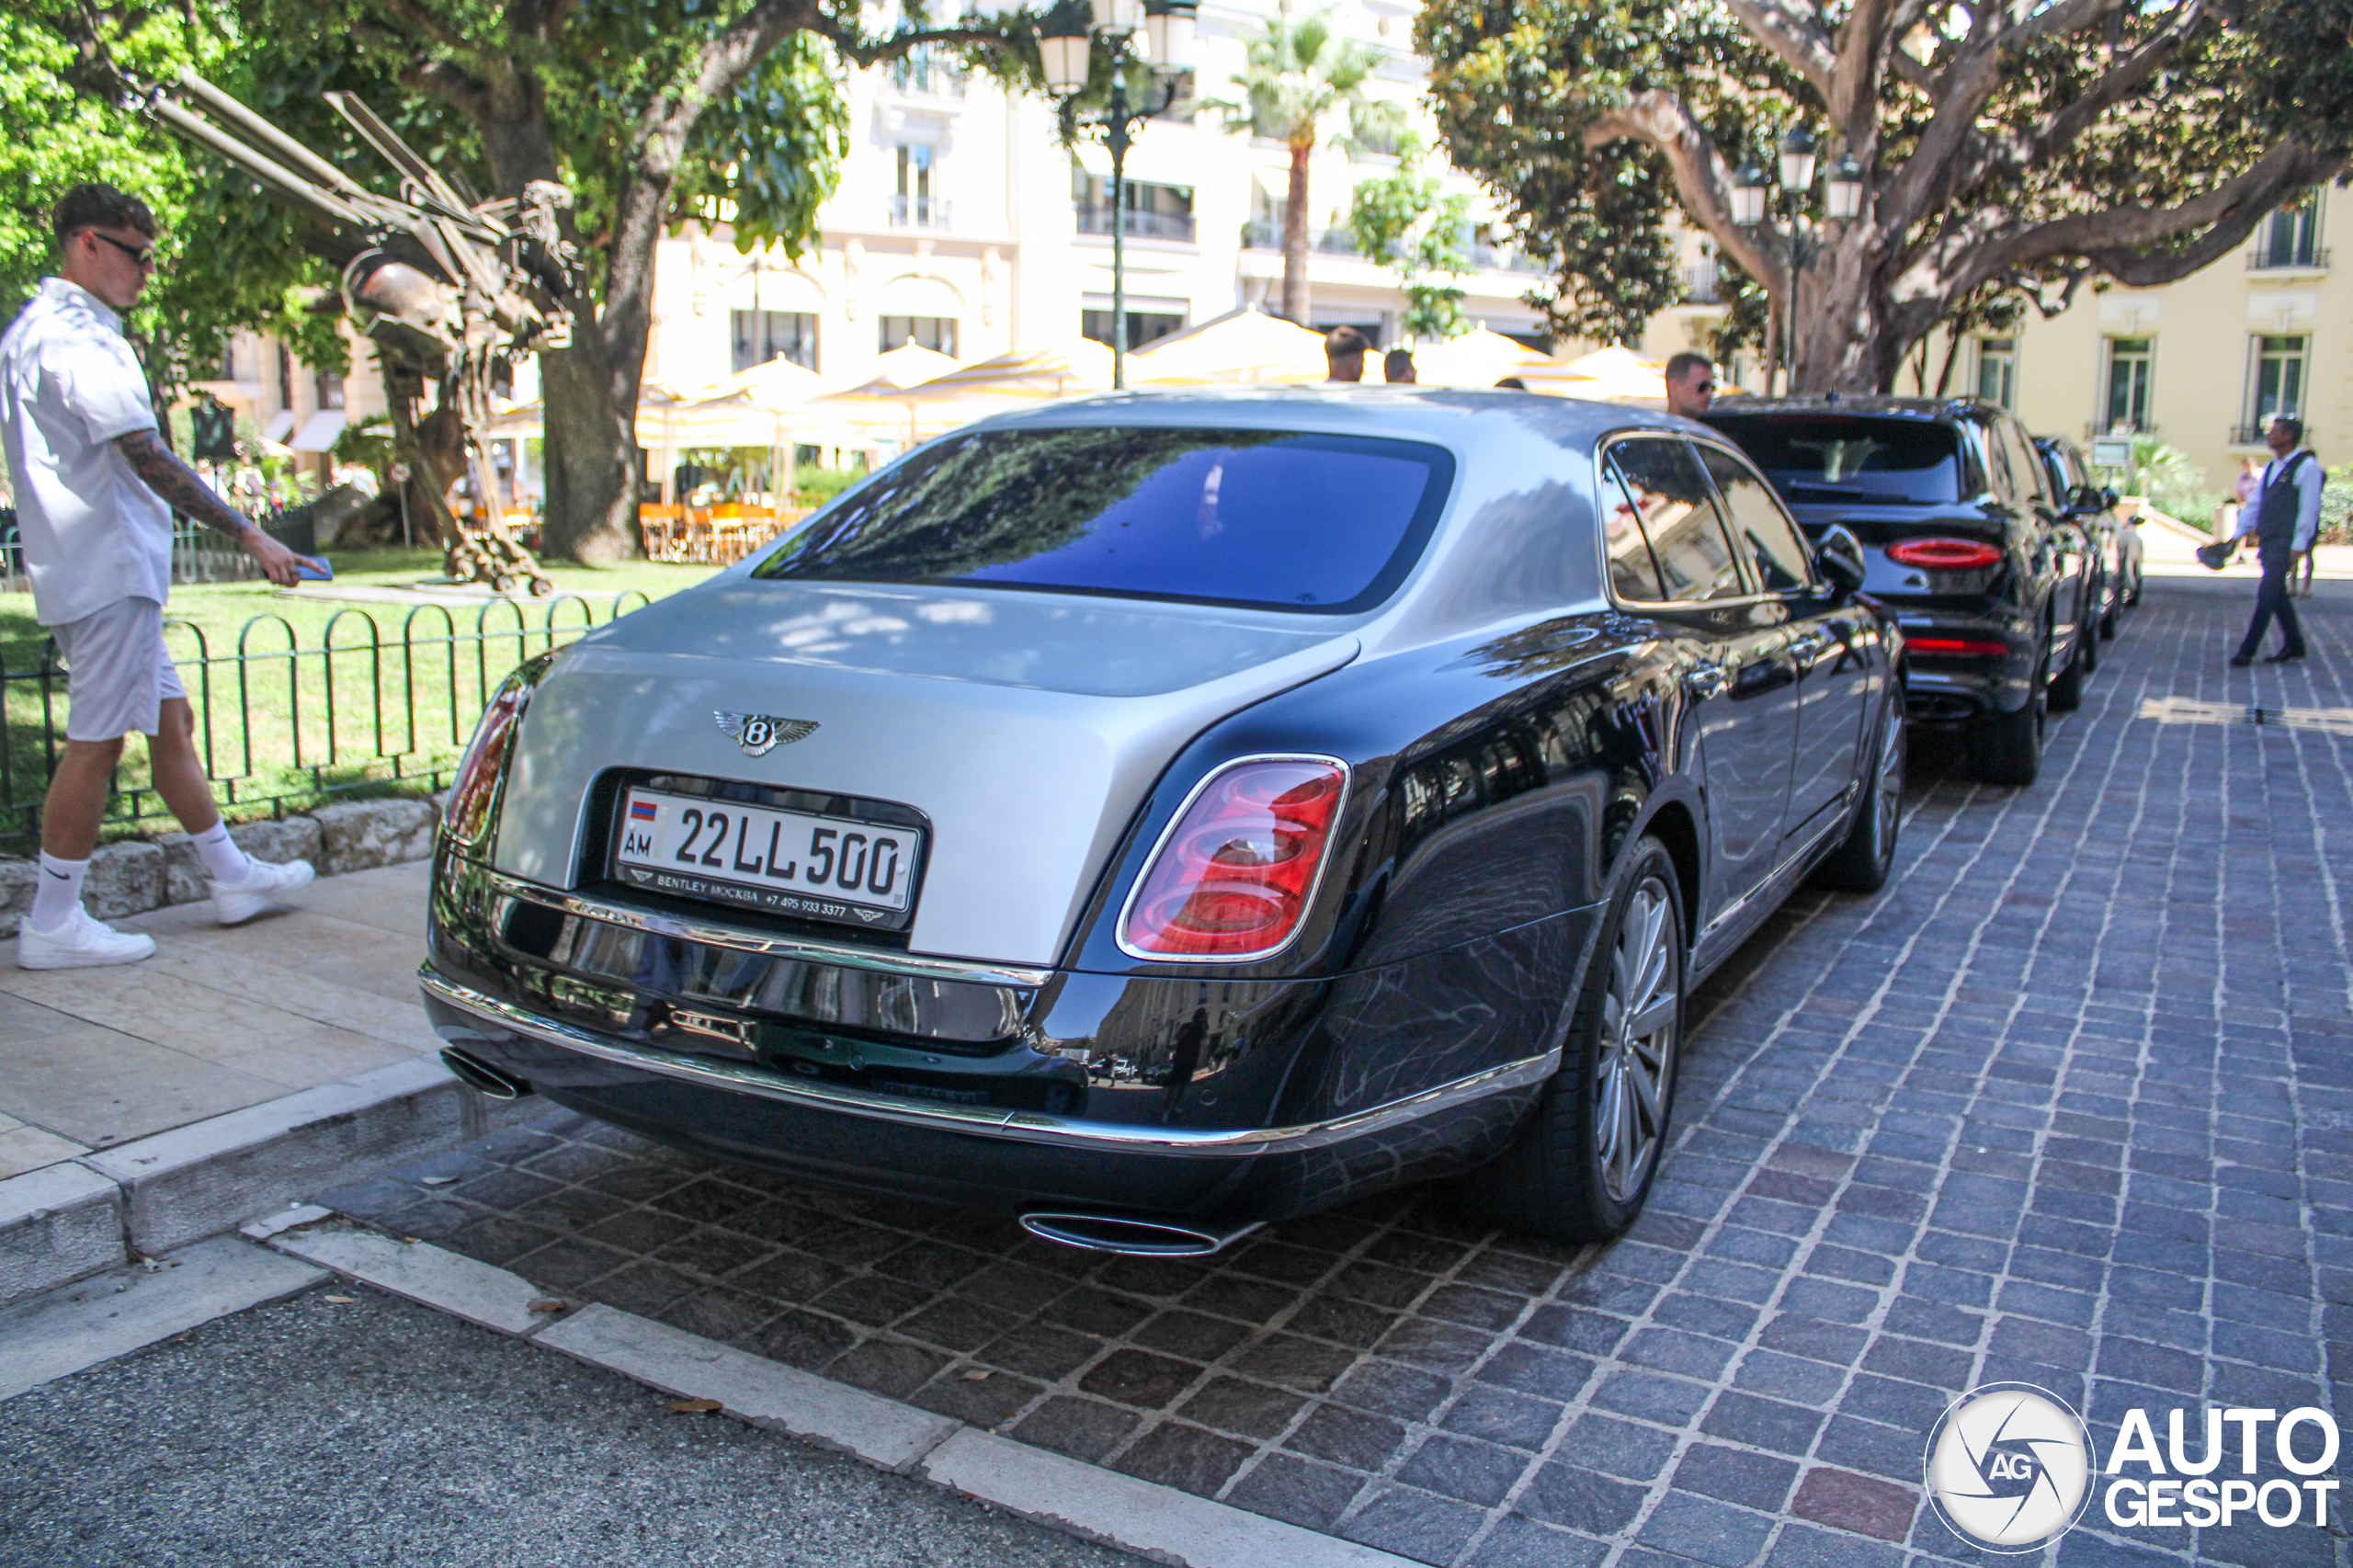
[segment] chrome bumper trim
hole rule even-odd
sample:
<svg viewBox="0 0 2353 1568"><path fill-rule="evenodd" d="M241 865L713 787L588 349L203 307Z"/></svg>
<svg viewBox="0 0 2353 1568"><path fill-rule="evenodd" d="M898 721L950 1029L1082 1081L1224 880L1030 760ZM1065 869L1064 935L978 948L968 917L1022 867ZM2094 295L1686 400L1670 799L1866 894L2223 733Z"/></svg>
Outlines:
<svg viewBox="0 0 2353 1568"><path fill-rule="evenodd" d="M558 1020L549 1019L443 977L428 963L418 971L424 994L497 1028L595 1059L709 1087L851 1115L948 1131L1112 1153L1238 1157L1305 1152L1380 1132L1481 1097L1540 1083L1557 1069L1559 1051L1502 1065L1366 1111L1318 1124L1265 1129L1200 1131L1079 1121L1031 1112L926 1104L821 1082L790 1079L755 1068L691 1059L601 1037Z"/></svg>
<svg viewBox="0 0 2353 1568"><path fill-rule="evenodd" d="M778 935L718 922L693 919L614 903L519 880L482 868L491 892L569 915L676 938L786 960L865 970L922 979L1029 989L1042 987L1051 977L1052 970L970 960L925 957Z"/></svg>

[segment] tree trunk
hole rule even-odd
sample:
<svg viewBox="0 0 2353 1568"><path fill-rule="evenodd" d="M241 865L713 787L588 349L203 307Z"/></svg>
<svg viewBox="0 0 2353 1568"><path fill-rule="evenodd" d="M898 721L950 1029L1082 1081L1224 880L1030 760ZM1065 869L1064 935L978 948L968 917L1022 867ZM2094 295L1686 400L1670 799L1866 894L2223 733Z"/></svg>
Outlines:
<svg viewBox="0 0 2353 1568"><path fill-rule="evenodd" d="M1313 147L1293 144L1290 153L1283 237L1282 316L1298 325L1308 326L1309 298L1308 271L1310 251L1308 220L1309 161Z"/></svg>
<svg viewBox="0 0 2353 1568"><path fill-rule="evenodd" d="M1787 304L1790 389L1794 393L1836 392L1860 396L1892 392L1905 357L1927 331L1904 332L1888 282L1870 263L1866 225L1855 224L1834 241L1824 243L1807 266L1793 269Z"/></svg>

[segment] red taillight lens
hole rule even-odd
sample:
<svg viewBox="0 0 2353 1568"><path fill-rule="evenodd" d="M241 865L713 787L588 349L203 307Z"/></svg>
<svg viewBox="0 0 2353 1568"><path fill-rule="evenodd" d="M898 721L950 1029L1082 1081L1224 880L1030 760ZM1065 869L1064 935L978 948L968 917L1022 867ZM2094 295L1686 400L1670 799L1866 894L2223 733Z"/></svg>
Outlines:
<svg viewBox="0 0 2353 1568"><path fill-rule="evenodd" d="M460 762L443 817L443 831L460 845L477 846L484 835L518 722L544 664L537 660L510 676L491 700Z"/></svg>
<svg viewBox="0 0 2353 1568"><path fill-rule="evenodd" d="M2001 549L1980 541L1946 538L1934 538L1904 541L1888 546L1884 552L1890 559L1904 565L1935 570L1976 570L1993 566L2004 559Z"/></svg>
<svg viewBox="0 0 2353 1568"><path fill-rule="evenodd" d="M1995 657L2006 657L2012 651L2008 645L1999 641L1988 639L1906 635L1905 642L1907 649L1914 653Z"/></svg>
<svg viewBox="0 0 2353 1568"><path fill-rule="evenodd" d="M1139 957L1238 958L1263 956L1289 942L1309 905L1347 782L1347 770L1336 762L1317 758L1263 758L1229 765L1200 790L1160 845L1121 920L1120 946Z"/></svg>

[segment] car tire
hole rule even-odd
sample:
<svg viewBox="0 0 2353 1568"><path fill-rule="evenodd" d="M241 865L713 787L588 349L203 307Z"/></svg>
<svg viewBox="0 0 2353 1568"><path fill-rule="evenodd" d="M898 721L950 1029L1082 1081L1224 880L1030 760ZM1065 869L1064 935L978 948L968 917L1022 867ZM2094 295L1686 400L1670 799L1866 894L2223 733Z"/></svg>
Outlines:
<svg viewBox="0 0 2353 1568"><path fill-rule="evenodd" d="M2096 622L2087 617L2079 627L2077 642L2080 657L2080 674L2086 676L2097 671L2100 660L2099 636Z"/></svg>
<svg viewBox="0 0 2353 1568"><path fill-rule="evenodd" d="M2015 712L1997 713L1975 726L1974 769L1979 781L1998 786L2024 787L2032 785L2039 778L2047 719L2048 692L2042 676L2047 669L2049 653L2047 642L2031 684L2029 700Z"/></svg>
<svg viewBox="0 0 2353 1568"><path fill-rule="evenodd" d="M2129 590L2124 600L2125 604L2130 607L2138 607L2142 601L2143 581L2141 570L2136 566L2131 574L2129 584Z"/></svg>
<svg viewBox="0 0 2353 1568"><path fill-rule="evenodd" d="M1688 956L1684 944L1679 882L1672 858L1660 840L1646 836L1637 842L1625 865L1576 998L1558 1069L1545 1085L1534 1111L1503 1155L1453 1181L1454 1200L1472 1217L1516 1233L1572 1244L1605 1241L1624 1233L1640 1213L1664 1151L1679 1064ZM1633 1036L1628 1026L1646 1015L1658 1026L1647 1036Z"/></svg>
<svg viewBox="0 0 2353 1568"><path fill-rule="evenodd" d="M2093 640L2088 622L2078 626L2067 666L2048 684L2048 710L2063 713L2076 711L2082 705L2085 680L2091 667L2089 652Z"/></svg>
<svg viewBox="0 0 2353 1568"><path fill-rule="evenodd" d="M1875 893L1883 887L1893 869L1908 760L1908 733L1903 704L1892 701L1868 770L1861 780L1865 792L1845 841L1817 867L1813 881L1835 891L1863 894Z"/></svg>

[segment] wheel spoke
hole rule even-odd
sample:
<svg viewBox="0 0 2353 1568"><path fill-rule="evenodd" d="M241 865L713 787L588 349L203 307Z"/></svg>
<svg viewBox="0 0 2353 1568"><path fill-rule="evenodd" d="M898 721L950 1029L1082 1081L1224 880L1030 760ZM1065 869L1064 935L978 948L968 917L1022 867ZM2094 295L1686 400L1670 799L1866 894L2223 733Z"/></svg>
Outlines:
<svg viewBox="0 0 2353 1568"><path fill-rule="evenodd" d="M1657 1083L1652 1074L1637 1063L1630 1063L1625 1078L1633 1090L1651 1133L1654 1137L1662 1120Z"/></svg>
<svg viewBox="0 0 2353 1568"><path fill-rule="evenodd" d="M1677 1000L1671 991L1665 994L1657 996L1634 1014L1625 1031L1631 1040L1647 1041L1673 1025L1677 1010Z"/></svg>

